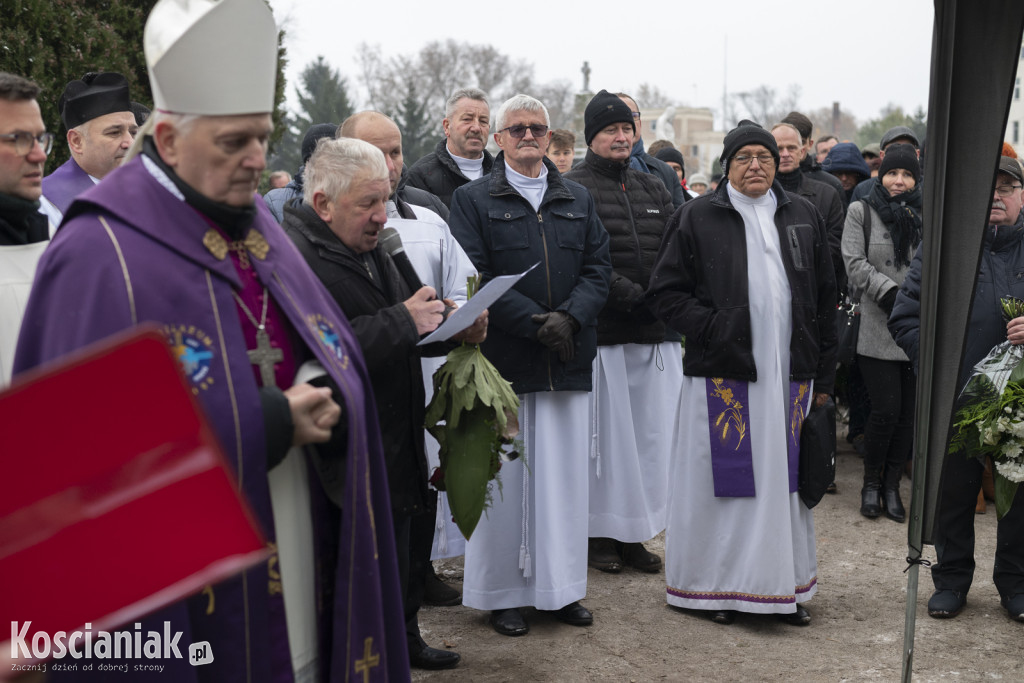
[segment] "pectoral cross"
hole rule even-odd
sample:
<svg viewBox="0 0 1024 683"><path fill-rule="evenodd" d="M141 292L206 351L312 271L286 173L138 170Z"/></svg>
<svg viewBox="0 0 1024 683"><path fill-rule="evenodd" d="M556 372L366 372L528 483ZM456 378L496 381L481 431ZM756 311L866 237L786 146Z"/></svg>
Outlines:
<svg viewBox="0 0 1024 683"><path fill-rule="evenodd" d="M362 675L364 683L368 683L370 678L371 669L380 665L380 653L373 654L373 638L369 637L364 639L364 648L363 659L356 660L355 665L355 672Z"/></svg>
<svg viewBox="0 0 1024 683"><path fill-rule="evenodd" d="M252 364L259 366L262 385L266 387L276 386L275 371L275 365L283 360L284 355L282 349L271 346L269 335L261 324L257 329L256 338L256 348L248 351L248 358Z"/></svg>

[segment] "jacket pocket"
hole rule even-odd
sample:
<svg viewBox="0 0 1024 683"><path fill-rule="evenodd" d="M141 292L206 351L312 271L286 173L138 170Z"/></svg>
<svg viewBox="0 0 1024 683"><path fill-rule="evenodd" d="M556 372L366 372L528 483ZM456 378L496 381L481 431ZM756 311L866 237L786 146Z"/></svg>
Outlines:
<svg viewBox="0 0 1024 683"><path fill-rule="evenodd" d="M521 208L499 208L488 208L491 248L496 251L522 249L527 249L529 245L529 234L525 219L528 212Z"/></svg>
<svg viewBox="0 0 1024 683"><path fill-rule="evenodd" d="M557 218L553 222L557 243L559 247L583 252L585 243L586 215L582 212L559 208L551 210L551 214Z"/></svg>
<svg viewBox="0 0 1024 683"><path fill-rule="evenodd" d="M813 227L807 224L786 225L786 238L787 244L783 248L789 248L795 270L800 271L809 270L812 260L810 256L813 252Z"/></svg>

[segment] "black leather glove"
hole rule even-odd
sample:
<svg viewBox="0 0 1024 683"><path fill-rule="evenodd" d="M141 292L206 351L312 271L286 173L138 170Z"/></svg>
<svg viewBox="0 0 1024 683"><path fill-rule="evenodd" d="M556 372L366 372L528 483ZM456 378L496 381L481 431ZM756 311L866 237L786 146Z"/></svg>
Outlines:
<svg viewBox="0 0 1024 683"><path fill-rule="evenodd" d="M553 351L558 353L559 359L564 363L573 359L575 352L573 336L578 327L571 315L561 311L550 312L531 316L532 321L541 325L537 333L538 341Z"/></svg>
<svg viewBox="0 0 1024 683"><path fill-rule="evenodd" d="M883 295L879 301L879 305L887 315L891 315L898 291L898 288L892 287Z"/></svg>

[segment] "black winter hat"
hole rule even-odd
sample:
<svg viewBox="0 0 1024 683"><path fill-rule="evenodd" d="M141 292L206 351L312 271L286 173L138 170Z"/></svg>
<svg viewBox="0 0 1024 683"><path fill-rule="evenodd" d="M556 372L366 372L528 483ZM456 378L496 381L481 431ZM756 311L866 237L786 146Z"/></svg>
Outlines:
<svg viewBox="0 0 1024 683"><path fill-rule="evenodd" d="M685 165L683 156L679 150L669 147L664 147L656 152L654 156L658 159L665 162L672 162L678 164L683 170L684 178L685 176Z"/></svg>
<svg viewBox="0 0 1024 683"><path fill-rule="evenodd" d="M745 145L757 144L766 147L773 157L777 169L780 159L777 144L773 135L758 124L749 120L741 120L736 127L725 136L723 143L724 148L721 158L721 163L726 175L728 175L730 159Z"/></svg>
<svg viewBox="0 0 1024 683"><path fill-rule="evenodd" d="M585 141L588 147L596 134L609 125L621 122L627 122L631 124L635 133L636 129L632 112L623 100L605 90L600 90L586 106L584 115L585 129Z"/></svg>
<svg viewBox="0 0 1024 683"><path fill-rule="evenodd" d="M318 142L321 138L328 137L334 138L338 128L338 124L329 123L313 124L307 131L304 136L301 149L303 163L307 162L315 150Z"/></svg>
<svg viewBox="0 0 1024 683"><path fill-rule="evenodd" d="M921 179L921 171L916 149L910 144L899 143L890 145L886 150L879 169L879 178L883 177L891 170L899 168L907 170L913 175L915 182L919 183Z"/></svg>
<svg viewBox="0 0 1024 683"><path fill-rule="evenodd" d="M130 99L128 82L122 74L111 72L98 73L88 72L79 80L72 81L67 84L58 102L58 108L65 127L70 130L103 115L119 112L132 112L132 104Z"/></svg>

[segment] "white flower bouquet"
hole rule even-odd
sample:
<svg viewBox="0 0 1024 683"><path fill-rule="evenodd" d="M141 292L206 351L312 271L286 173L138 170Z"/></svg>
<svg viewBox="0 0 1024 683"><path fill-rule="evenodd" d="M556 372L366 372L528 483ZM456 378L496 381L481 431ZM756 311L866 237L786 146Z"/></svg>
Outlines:
<svg viewBox="0 0 1024 683"><path fill-rule="evenodd" d="M1019 484L1024 481L1024 346L1014 345L1007 341L996 345L983 360L977 364L961 395L962 406L955 417L953 437L950 444L950 453L966 451L969 457L992 457L994 464L995 499L998 517L1002 518L1010 508ZM1007 321L1024 315L1024 301L1016 299L1002 299L1003 315Z"/></svg>

